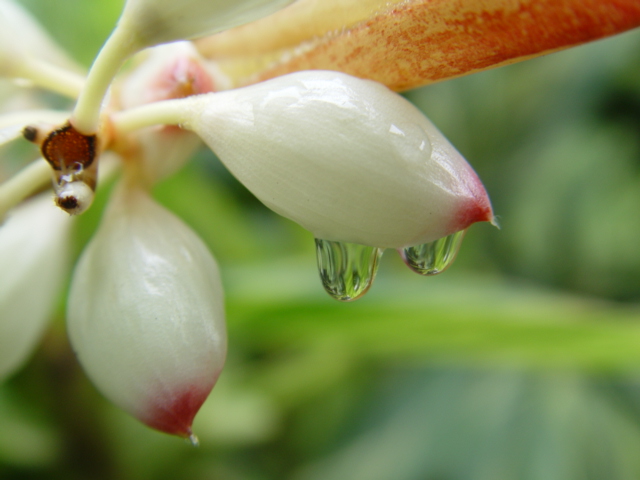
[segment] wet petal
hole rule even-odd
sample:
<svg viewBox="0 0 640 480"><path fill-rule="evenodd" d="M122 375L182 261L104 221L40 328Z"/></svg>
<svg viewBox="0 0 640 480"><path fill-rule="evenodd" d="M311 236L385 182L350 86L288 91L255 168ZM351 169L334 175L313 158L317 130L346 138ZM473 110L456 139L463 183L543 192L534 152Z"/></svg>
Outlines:
<svg viewBox="0 0 640 480"><path fill-rule="evenodd" d="M97 233L83 254L74 274L68 309L68 327L72 345L88 375L103 394L117 405L155 429L186 437L190 436L193 418L213 387L222 368L226 352L226 336L221 283L215 261L201 240L176 217L155 202L143 190L121 187L114 195Z"/></svg>
<svg viewBox="0 0 640 480"><path fill-rule="evenodd" d="M193 102L192 119L186 124L202 137L237 178L271 209L309 229L316 238L374 246L399 248L430 242L468 227L472 222L493 220L490 203L485 190L472 168L423 114L405 99L379 84L335 72L313 72L293 74L246 88L198 97Z"/></svg>

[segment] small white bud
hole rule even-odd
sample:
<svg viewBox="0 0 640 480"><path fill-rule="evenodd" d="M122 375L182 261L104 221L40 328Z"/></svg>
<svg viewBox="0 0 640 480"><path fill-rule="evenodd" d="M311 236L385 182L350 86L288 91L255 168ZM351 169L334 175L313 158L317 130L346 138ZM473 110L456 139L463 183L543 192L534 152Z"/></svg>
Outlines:
<svg viewBox="0 0 640 480"><path fill-rule="evenodd" d="M214 91L219 81L225 81L211 63L201 57L191 42L184 41L158 46L142 53L144 60L123 80L118 89L118 101L123 110L144 104L205 93ZM156 126L138 130L131 136L137 145L135 159L141 177L149 186L173 174L185 164L202 144L198 136L193 133L172 125L170 126Z"/></svg>
<svg viewBox="0 0 640 480"><path fill-rule="evenodd" d="M483 186L473 169L427 118L407 100L380 84L336 72L309 71L292 74L240 89L197 97L185 108L186 126L198 133L235 176L267 206L311 231L316 238L382 247L399 248L431 242L468 227L472 222L493 220L490 202Z"/></svg>
<svg viewBox="0 0 640 480"><path fill-rule="evenodd" d="M34 348L46 327L57 297L64 285L67 272L70 219L51 204L49 194L43 194L22 204L11 211L0 227L0 278L0 381L19 368Z"/></svg>
<svg viewBox="0 0 640 480"><path fill-rule="evenodd" d="M226 352L226 335L221 284L216 263L204 244L185 224L154 201L141 189L121 186L113 195L98 231L82 255L74 273L68 305L68 329L72 345L84 369L101 392L117 405L154 429L190 438L192 420L214 385L223 365Z"/></svg>
<svg viewBox="0 0 640 480"><path fill-rule="evenodd" d="M134 44L141 48L179 40L191 39L211 34L258 19L276 11L293 2L293 0L127 0L117 28L130 33Z"/></svg>

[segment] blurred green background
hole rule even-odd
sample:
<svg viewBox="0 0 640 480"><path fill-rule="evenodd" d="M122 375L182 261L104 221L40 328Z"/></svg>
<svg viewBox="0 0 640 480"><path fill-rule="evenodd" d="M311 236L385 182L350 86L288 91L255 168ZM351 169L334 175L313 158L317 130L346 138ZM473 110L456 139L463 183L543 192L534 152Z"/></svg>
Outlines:
<svg viewBox="0 0 640 480"><path fill-rule="evenodd" d="M634 32L539 59L419 89L405 94L439 126L476 169L488 189L502 229L476 224L469 230L455 265L441 277L421 278L408 270L394 251L387 251L374 286L365 298L352 304L339 304L323 292L316 270L313 238L308 232L268 211L226 172L212 154L203 151L184 170L157 188L157 198L191 225L209 245L220 263L227 294L229 360L221 379L193 425L202 445L196 450L180 440L147 429L108 403L93 388L77 365L65 338L63 298L54 325L28 366L0 387L0 478L258 480L514 480L640 479L640 120L640 32ZM22 0L76 60L88 66L115 22L123 1ZM78 251L98 222L103 193L92 213L81 220Z"/></svg>

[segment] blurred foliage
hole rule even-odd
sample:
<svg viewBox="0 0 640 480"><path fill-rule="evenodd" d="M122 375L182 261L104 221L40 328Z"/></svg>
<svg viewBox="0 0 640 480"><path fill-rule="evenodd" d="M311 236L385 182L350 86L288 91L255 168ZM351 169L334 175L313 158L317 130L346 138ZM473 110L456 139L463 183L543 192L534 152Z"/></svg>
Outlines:
<svg viewBox="0 0 640 480"><path fill-rule="evenodd" d="M470 229L453 269L435 278L419 278L406 269L395 252L387 252L372 292L354 304L338 304L323 292L316 272L312 235L265 209L207 152L201 152L187 168L157 188L157 198L191 225L209 245L220 262L227 293L230 351L227 368L193 426L201 441L199 450L146 428L99 397L77 365L65 338L62 299L58 318L32 362L0 388L0 479L127 479L316 480L509 480L640 479L640 381L640 216L640 32L633 32L583 47L407 93L407 97L427 113L476 168L491 195L502 229L480 224ZM123 1L22 0L78 60L88 65L115 21ZM94 210L81 220L78 252L96 226L108 195L103 190Z"/></svg>

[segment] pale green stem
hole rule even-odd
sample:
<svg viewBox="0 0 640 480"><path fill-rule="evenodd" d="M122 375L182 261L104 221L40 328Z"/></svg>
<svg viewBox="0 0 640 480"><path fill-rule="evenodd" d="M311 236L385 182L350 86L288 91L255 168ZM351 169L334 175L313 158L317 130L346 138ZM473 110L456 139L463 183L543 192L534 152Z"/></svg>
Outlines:
<svg viewBox="0 0 640 480"><path fill-rule="evenodd" d="M19 125L12 125L8 127L0 127L0 145L8 143L22 136L22 129L24 128Z"/></svg>
<svg viewBox="0 0 640 480"><path fill-rule="evenodd" d="M83 76L58 66L36 58L26 56L20 63L17 68L15 74L17 77L24 78L34 83L35 85L74 99L78 97L83 87L85 81Z"/></svg>
<svg viewBox="0 0 640 480"><path fill-rule="evenodd" d="M45 187L52 181L51 168L45 160L39 159L30 164L4 183L0 185L0 221L3 220L7 212L28 197Z"/></svg>
<svg viewBox="0 0 640 480"><path fill-rule="evenodd" d="M71 120L72 125L82 134L88 135L97 134L102 104L110 85L122 65L131 55L137 51L136 44L130 34L116 27L100 51L89 72L84 89L81 92L74 110Z"/></svg>
<svg viewBox="0 0 640 480"><path fill-rule="evenodd" d="M188 97L186 98L169 100L151 103L127 110L114 113L111 117L112 125L115 137L121 134L125 134L143 128L156 125L178 125L182 126L187 123L190 117L196 97Z"/></svg>
<svg viewBox="0 0 640 480"><path fill-rule="evenodd" d="M68 118L69 112L50 110L25 110L21 111L11 112L0 115L0 128L4 128L16 125L27 125L31 123L37 123L44 122L56 125L63 122Z"/></svg>

